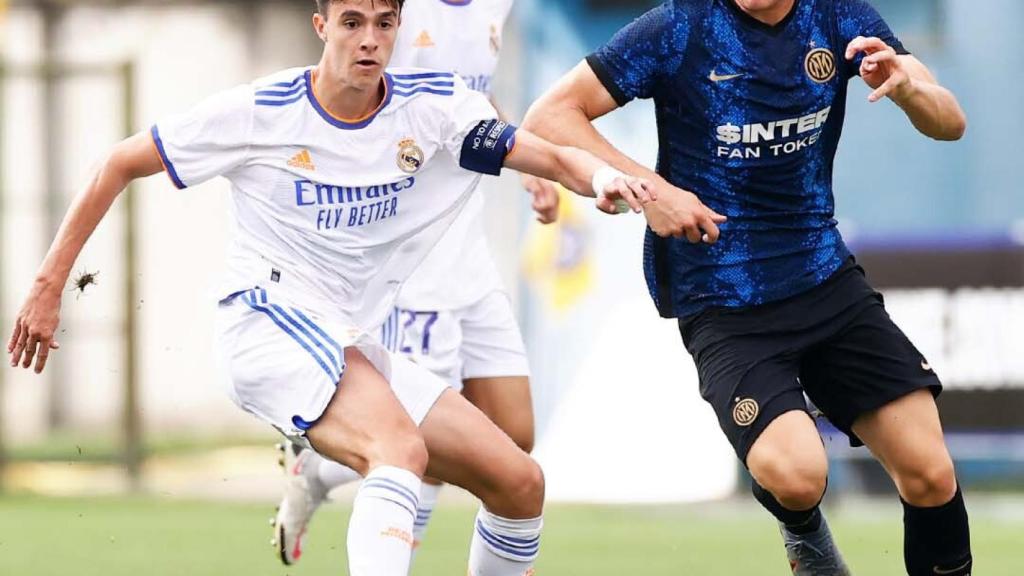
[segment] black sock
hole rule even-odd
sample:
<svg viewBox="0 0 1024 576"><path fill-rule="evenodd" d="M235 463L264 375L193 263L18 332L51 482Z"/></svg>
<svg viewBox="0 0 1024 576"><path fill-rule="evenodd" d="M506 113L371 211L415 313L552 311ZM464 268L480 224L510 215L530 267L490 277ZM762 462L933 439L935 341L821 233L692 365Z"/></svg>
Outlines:
<svg viewBox="0 0 1024 576"><path fill-rule="evenodd" d="M752 489L754 496L762 506L774 515L779 521L783 523L790 532L797 534L808 534L820 529L822 518L819 505L816 504L813 508L803 511L796 511L787 509L767 490L753 480Z"/></svg>
<svg viewBox="0 0 1024 576"><path fill-rule="evenodd" d="M961 491L958 485L956 493L951 501L941 506L924 508L916 507L903 501L905 533L904 544L905 565L910 576L933 576L937 574L952 576L970 576L972 569L968 517Z"/></svg>

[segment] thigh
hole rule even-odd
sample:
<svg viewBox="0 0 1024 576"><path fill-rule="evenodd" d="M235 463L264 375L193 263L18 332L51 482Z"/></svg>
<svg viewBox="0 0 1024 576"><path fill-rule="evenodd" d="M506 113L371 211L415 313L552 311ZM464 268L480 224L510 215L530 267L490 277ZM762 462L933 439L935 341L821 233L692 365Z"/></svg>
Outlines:
<svg viewBox="0 0 1024 576"><path fill-rule="evenodd" d="M805 410L793 410L779 416L768 425L753 444L747 458L747 466L755 480L764 487L772 491L794 479L821 478L823 483L827 470L827 456L815 423Z"/></svg>
<svg viewBox="0 0 1024 576"><path fill-rule="evenodd" d="M347 367L338 390L322 415L306 432L309 442L318 453L351 467L362 475L385 459L395 446L417 441L420 437L416 424L383 375L357 348L349 347L345 352Z"/></svg>
<svg viewBox="0 0 1024 576"><path fill-rule="evenodd" d="M499 377L529 377L529 371L524 342L507 294L501 291L494 291L478 301L458 311L461 335L461 342L459 353L462 365L462 380Z"/></svg>
<svg viewBox="0 0 1024 576"><path fill-rule="evenodd" d="M806 402L798 380L799 364L797 353L763 352L767 348L757 339L737 337L720 340L693 352L700 380L701 395L714 409L720 425L741 461L746 464L750 449L770 424L784 414L795 411L806 412Z"/></svg>
<svg viewBox="0 0 1024 576"><path fill-rule="evenodd" d="M941 383L925 358L888 316L880 300L873 299L868 305L851 310L848 318L838 317L835 322L844 325L843 329L805 354L801 367L801 381L809 397L836 427L850 436L852 446L862 443L853 427L857 419L915 391L925 389L936 395L941 391Z"/></svg>
<svg viewBox="0 0 1024 576"><path fill-rule="evenodd" d="M510 479L520 476L522 471L533 466L532 459L478 409L453 390L447 390L438 400L420 426L430 456L427 472L432 477L464 488L475 494L499 490Z"/></svg>
<svg viewBox="0 0 1024 576"><path fill-rule="evenodd" d="M477 407L518 445L526 452L532 451L534 440L534 419L529 379L523 375L516 377L497 377L468 379L464 381L463 394L471 403Z"/></svg>
<svg viewBox="0 0 1024 576"><path fill-rule="evenodd" d="M879 460L896 482L902 494L906 497L908 487L902 485L904 480L911 481L915 478L926 477L933 471L951 470L953 465L945 443L938 412L933 395L927 390L921 389L903 396L875 410L862 415L853 423L853 430L856 434ZM946 502L956 486L951 483L948 494L942 495L934 505Z"/></svg>

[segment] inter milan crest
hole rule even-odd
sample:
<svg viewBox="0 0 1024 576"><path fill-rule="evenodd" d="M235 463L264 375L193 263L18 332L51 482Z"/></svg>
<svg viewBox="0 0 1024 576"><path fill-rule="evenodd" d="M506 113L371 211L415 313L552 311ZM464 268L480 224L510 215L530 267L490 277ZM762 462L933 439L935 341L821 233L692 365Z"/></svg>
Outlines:
<svg viewBox="0 0 1024 576"><path fill-rule="evenodd" d="M824 83L830 80L835 76L836 70L836 62L834 54L830 50L823 48L817 48L810 51L805 58L805 70L808 76L816 83Z"/></svg>
<svg viewBox="0 0 1024 576"><path fill-rule="evenodd" d="M397 158L397 165L403 171L410 174L418 171L421 167L424 161L424 155L422 149L416 145L415 141L409 137L399 142L399 152Z"/></svg>
<svg viewBox="0 0 1024 576"><path fill-rule="evenodd" d="M742 426L747 426L754 422L759 413L759 404L753 399L747 398L738 401L733 411L733 418L737 425Z"/></svg>

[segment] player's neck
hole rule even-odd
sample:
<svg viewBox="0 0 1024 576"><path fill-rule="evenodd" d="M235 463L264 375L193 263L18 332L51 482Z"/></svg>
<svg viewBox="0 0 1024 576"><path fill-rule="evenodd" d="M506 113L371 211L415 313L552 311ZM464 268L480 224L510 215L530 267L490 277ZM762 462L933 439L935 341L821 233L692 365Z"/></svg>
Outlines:
<svg viewBox="0 0 1024 576"><path fill-rule="evenodd" d="M369 86L363 86L355 85L346 78L331 76L330 67L318 66L312 70L312 76L314 95L321 106L330 114L338 119L347 120L362 119L374 112L380 105L385 95L386 88L383 76Z"/></svg>
<svg viewBox="0 0 1024 576"><path fill-rule="evenodd" d="M770 26L774 26L786 18L793 8L796 0L779 0L770 6L762 7L757 6L763 2L750 2L743 0L728 0L735 3L738 8L753 18L761 22Z"/></svg>

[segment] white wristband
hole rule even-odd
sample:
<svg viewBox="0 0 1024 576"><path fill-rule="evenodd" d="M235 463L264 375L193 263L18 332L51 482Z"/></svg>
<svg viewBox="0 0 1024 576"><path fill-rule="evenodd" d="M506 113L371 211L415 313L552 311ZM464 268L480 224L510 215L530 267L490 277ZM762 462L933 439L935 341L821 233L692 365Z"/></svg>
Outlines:
<svg viewBox="0 0 1024 576"><path fill-rule="evenodd" d="M619 178L628 178L625 174L610 166L605 165L597 169L592 176L592 187L596 196L595 201L600 199L606 197L606 188ZM628 204L625 200L620 199L615 201L616 207L619 213L629 212L630 208Z"/></svg>

